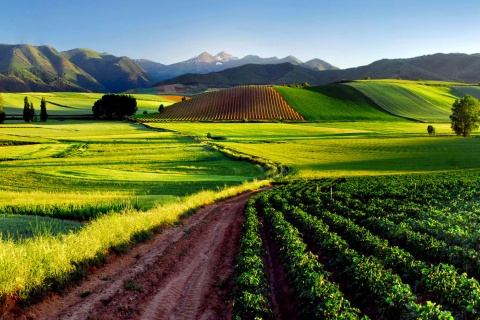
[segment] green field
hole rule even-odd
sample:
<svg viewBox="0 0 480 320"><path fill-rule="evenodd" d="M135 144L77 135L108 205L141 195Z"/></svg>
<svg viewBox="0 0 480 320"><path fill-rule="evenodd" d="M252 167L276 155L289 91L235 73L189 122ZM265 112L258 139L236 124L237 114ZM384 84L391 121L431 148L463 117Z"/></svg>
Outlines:
<svg viewBox="0 0 480 320"><path fill-rule="evenodd" d="M474 138L466 139L458 138L452 135L449 124L435 124L437 136L428 137L425 124L409 122L393 122L388 124L380 122L332 122L323 124L199 124L189 123L167 124L151 124L156 127L174 130L206 139L206 133L224 136L228 140L220 142L211 142L247 154L281 163L294 169L291 178L313 178L337 176L393 174L470 169L480 168L478 157L480 150L480 140Z"/></svg>
<svg viewBox="0 0 480 320"><path fill-rule="evenodd" d="M372 100L350 86L342 85L327 85L305 89L303 88L274 87L293 108L309 121L361 121L365 120L378 121L400 121L403 119L390 115L376 105Z"/></svg>
<svg viewBox="0 0 480 320"><path fill-rule="evenodd" d="M450 106L452 105L456 98L448 89L444 90L438 88L410 83L394 83L386 81L358 81L347 84L361 92L368 97L388 113L408 119L425 122L448 122L451 113L448 109L448 101L451 101Z"/></svg>
<svg viewBox="0 0 480 320"><path fill-rule="evenodd" d="M69 92L45 93L31 92L29 93L2 93L4 101L4 109L7 115L22 115L24 102L24 98L28 97L29 101L33 103L38 115L40 108L40 102L43 97L47 100L47 113L50 115L77 115L92 114L92 108L94 103L104 95L97 93L73 93ZM149 113L157 113L160 105L168 106L175 103L158 95L148 94L132 94L137 100L137 114L142 114L145 110Z"/></svg>
<svg viewBox="0 0 480 320"><path fill-rule="evenodd" d="M140 125L117 122L57 122L53 121L46 124L24 124L19 122L13 125L7 124L0 126L0 141L30 142L38 144L10 146L0 148L0 165L4 174L0 178L3 192L41 192L98 194L114 192L121 195L148 199L157 195L159 200L185 196L203 189L214 189L221 186L236 184L264 175L260 169L247 163L231 161L220 153L211 150L189 138L172 132L158 132L150 130Z"/></svg>
<svg viewBox="0 0 480 320"><path fill-rule="evenodd" d="M62 234L67 234L70 232L75 232L82 228L83 224L78 222L62 220L53 218L32 216L14 215L4 215L0 214L0 222L1 228L0 239L6 241L10 239L16 240L36 237L44 235L52 235L56 236Z"/></svg>

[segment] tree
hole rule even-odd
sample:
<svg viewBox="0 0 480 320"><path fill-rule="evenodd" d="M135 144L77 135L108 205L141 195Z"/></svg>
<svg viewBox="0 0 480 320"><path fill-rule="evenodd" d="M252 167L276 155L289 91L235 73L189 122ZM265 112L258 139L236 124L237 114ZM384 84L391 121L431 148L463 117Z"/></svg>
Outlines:
<svg viewBox="0 0 480 320"><path fill-rule="evenodd" d="M435 129L432 125L428 125L427 130L428 134L431 135L435 135Z"/></svg>
<svg viewBox="0 0 480 320"><path fill-rule="evenodd" d="M48 117L48 115L46 109L46 102L45 97L42 97L40 108L41 109L40 114L40 118L42 122L46 122Z"/></svg>
<svg viewBox="0 0 480 320"><path fill-rule="evenodd" d="M133 96L123 94L119 95L111 94L107 94L102 96L102 98L96 101L92 109L95 119L100 119L121 120L125 117L134 115L138 109L136 100Z"/></svg>
<svg viewBox="0 0 480 320"><path fill-rule="evenodd" d="M33 102L30 102L30 121L33 122L36 115L34 107Z"/></svg>
<svg viewBox="0 0 480 320"><path fill-rule="evenodd" d="M480 121L480 102L475 98L467 94L463 99L458 99L453 103L452 110L452 115L450 115L451 123L451 127L458 137L459 136L468 137L472 131L477 130L479 126L478 124Z"/></svg>
<svg viewBox="0 0 480 320"><path fill-rule="evenodd" d="M31 112L30 105L27 95L24 99L23 117L23 120L26 122L30 122L31 118Z"/></svg>
<svg viewBox="0 0 480 320"><path fill-rule="evenodd" d="M160 114L163 113L163 112L165 108L163 104L161 104L158 109L158 111Z"/></svg>
<svg viewBox="0 0 480 320"><path fill-rule="evenodd" d="M4 123L6 116L6 115L3 108L3 97L1 93L0 95L0 123Z"/></svg>

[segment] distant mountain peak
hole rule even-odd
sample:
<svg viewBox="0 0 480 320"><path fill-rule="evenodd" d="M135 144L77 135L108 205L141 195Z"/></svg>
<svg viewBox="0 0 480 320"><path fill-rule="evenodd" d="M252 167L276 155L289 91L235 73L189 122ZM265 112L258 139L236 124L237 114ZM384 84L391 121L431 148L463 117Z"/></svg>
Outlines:
<svg viewBox="0 0 480 320"><path fill-rule="evenodd" d="M238 58L233 56L225 51L223 51L219 53L214 57L217 61L224 62L235 60L238 60Z"/></svg>

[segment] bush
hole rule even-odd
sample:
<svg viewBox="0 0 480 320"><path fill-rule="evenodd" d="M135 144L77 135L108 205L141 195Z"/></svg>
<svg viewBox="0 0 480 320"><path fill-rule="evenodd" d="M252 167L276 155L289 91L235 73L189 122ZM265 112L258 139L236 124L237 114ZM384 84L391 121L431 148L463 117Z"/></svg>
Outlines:
<svg viewBox="0 0 480 320"><path fill-rule="evenodd" d="M95 119L121 120L125 117L134 115L138 109L136 99L129 95L124 95L106 94L100 99L96 101L92 109Z"/></svg>

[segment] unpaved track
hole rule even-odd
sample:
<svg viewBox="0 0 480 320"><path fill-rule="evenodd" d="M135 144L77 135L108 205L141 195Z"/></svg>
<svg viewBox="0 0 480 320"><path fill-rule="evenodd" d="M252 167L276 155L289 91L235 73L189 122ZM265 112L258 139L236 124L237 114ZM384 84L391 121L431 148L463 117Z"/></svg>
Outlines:
<svg viewBox="0 0 480 320"><path fill-rule="evenodd" d="M231 304L228 299L231 289L233 266L237 253L243 220L243 211L247 201L253 193L249 192L219 203L203 208L179 225L165 230L148 243L138 245L130 253L117 257L112 257L103 268L94 271L89 278L63 296L53 295L26 310L15 310L4 318L10 319L231 319Z"/></svg>

